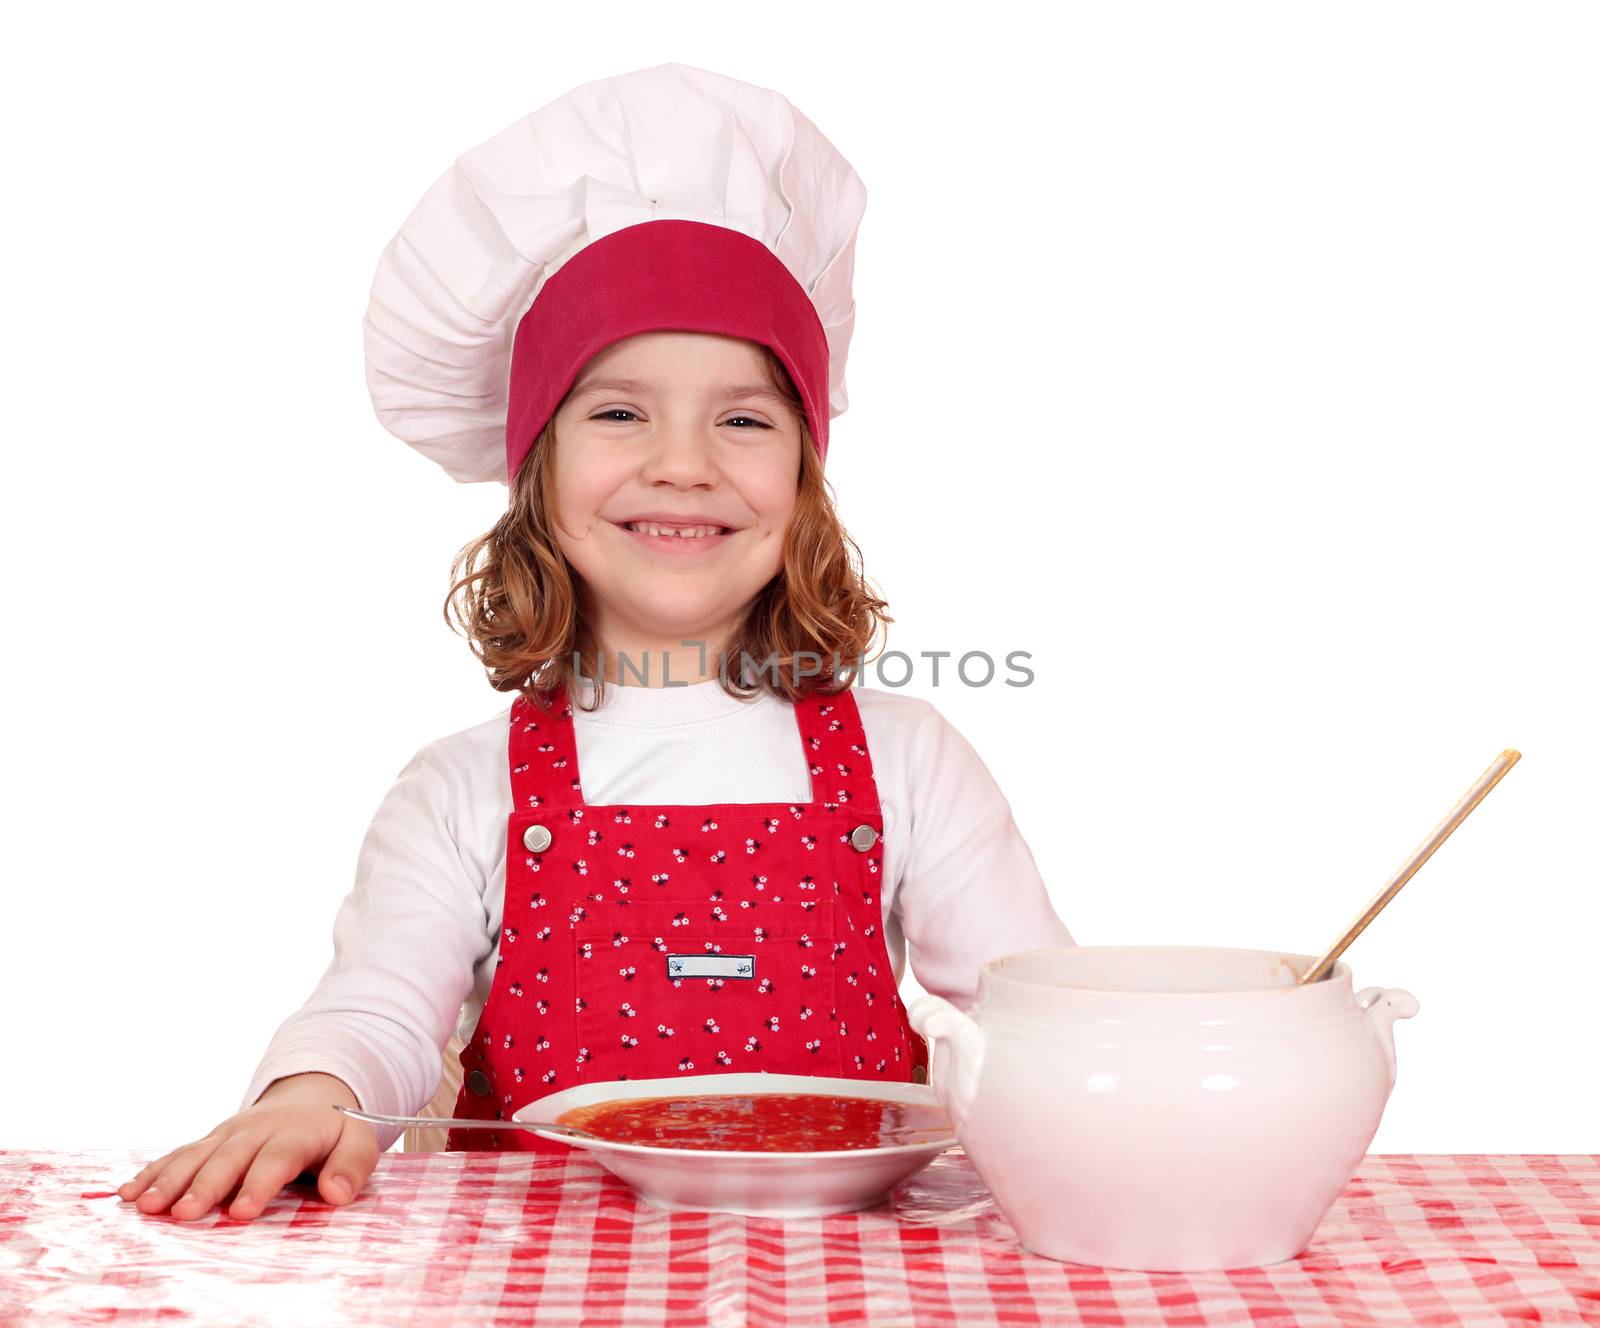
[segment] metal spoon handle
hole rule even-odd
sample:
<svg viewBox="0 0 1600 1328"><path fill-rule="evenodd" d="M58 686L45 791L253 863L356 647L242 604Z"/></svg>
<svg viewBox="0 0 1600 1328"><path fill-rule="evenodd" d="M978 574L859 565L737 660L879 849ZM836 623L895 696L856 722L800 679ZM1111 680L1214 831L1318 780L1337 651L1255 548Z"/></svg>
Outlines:
<svg viewBox="0 0 1600 1328"><path fill-rule="evenodd" d="M461 1118L409 1117L371 1113L334 1103L334 1109L344 1114L370 1122L403 1127L472 1129L477 1130L541 1130L592 1140L601 1139L598 1135L580 1128L557 1123L510 1120L485 1121Z"/></svg>

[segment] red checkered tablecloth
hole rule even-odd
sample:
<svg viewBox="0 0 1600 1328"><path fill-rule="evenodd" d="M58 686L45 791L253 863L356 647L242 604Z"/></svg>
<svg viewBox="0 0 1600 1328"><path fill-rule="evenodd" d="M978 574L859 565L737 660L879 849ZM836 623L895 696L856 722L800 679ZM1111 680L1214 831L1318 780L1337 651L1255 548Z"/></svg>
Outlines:
<svg viewBox="0 0 1600 1328"><path fill-rule="evenodd" d="M1117 1324L1470 1325L1511 1323L1600 1324L1600 1156L1369 1155L1300 1258L1276 1266L1203 1274L1145 1274L1056 1263L1026 1252L957 1149L899 1188L886 1208L818 1219L780 1220L655 1211L582 1155L387 1154L358 1202L337 1210L298 1190L284 1194L253 1224L212 1216L192 1224L141 1214L113 1193L147 1158L135 1153L0 1153L0 1325L181 1323L336 1328L343 1325L658 1324L753 1325L843 1323L931 1326Z"/></svg>

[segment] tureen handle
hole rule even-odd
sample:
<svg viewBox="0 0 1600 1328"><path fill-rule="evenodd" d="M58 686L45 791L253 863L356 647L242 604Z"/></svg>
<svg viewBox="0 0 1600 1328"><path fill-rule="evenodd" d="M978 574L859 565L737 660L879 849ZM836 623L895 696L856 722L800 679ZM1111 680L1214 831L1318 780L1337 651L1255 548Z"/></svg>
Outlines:
<svg viewBox="0 0 1600 1328"><path fill-rule="evenodd" d="M917 1032L945 1045L945 1052L936 1061L935 1089L958 1133L963 1130L974 1099L985 1050L983 1031L972 1018L944 999L936 996L925 995L912 1002L907 1011L910 1023Z"/></svg>
<svg viewBox="0 0 1600 1328"><path fill-rule="evenodd" d="M1396 1076L1396 1055L1393 1026L1396 1019L1415 1017L1420 1007L1416 998L1404 989L1387 989L1375 986L1363 989L1356 993L1355 1000L1368 1015L1370 1024L1377 1035L1385 1053L1391 1088Z"/></svg>

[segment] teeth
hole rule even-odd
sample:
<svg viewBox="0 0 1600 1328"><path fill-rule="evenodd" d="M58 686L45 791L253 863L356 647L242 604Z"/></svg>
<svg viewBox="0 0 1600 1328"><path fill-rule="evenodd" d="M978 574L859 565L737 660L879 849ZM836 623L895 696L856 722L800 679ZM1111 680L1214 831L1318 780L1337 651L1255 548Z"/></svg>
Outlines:
<svg viewBox="0 0 1600 1328"><path fill-rule="evenodd" d="M721 534L722 527L707 525L681 526L669 526L651 522L630 522L626 527L631 530L649 535L696 538Z"/></svg>

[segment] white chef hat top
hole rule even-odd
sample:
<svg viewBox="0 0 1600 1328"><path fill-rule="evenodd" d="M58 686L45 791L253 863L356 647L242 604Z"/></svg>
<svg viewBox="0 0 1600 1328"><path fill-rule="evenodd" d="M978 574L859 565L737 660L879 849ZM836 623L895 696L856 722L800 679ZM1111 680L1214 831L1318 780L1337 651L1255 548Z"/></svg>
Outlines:
<svg viewBox="0 0 1600 1328"><path fill-rule="evenodd" d="M531 363L517 329L550 279L588 246L626 228L661 220L691 221L739 232L766 247L809 300L805 320L815 313L815 392L800 383L821 453L826 458L827 419L846 410L845 361L854 321L852 282L856 233L865 204L865 188L849 164L811 122L778 93L692 66L669 63L583 84L466 152L427 191L381 254L364 320L367 382L382 425L463 482L508 480L532 439L508 439L507 421L513 345ZM567 384L615 326L556 348L554 364L569 356ZM774 346L799 381L805 357L783 346L781 334L747 333ZM536 433L556 404L540 398L531 409ZM543 341L568 335L530 322L528 331ZM543 374L550 377L551 347L542 344ZM633 234L666 237L674 227ZM693 227L677 227L677 234L708 234Z"/></svg>

